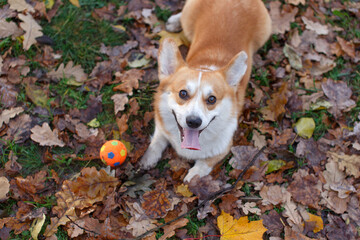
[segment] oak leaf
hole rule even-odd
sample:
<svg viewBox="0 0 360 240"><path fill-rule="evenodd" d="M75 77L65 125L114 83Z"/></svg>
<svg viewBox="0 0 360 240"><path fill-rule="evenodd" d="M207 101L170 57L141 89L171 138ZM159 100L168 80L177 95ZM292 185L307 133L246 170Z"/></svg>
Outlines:
<svg viewBox="0 0 360 240"><path fill-rule="evenodd" d="M4 19L0 19L0 38L5 38L9 36L16 37L21 35L22 34L22 30L13 22L8 22ZM0 73L1 71L1 66L0 68Z"/></svg>
<svg viewBox="0 0 360 240"><path fill-rule="evenodd" d="M31 135L31 139L36 142L40 144L42 146L58 146L62 147L66 144L58 138L58 131L56 128L53 132L47 123L43 123L41 127L37 125L31 129L32 134Z"/></svg>
<svg viewBox="0 0 360 240"><path fill-rule="evenodd" d="M10 186L8 179L5 177L0 177L0 202L1 202L7 199L7 193L9 192Z"/></svg>
<svg viewBox="0 0 360 240"><path fill-rule="evenodd" d="M30 14L28 15L20 14L18 15L19 19L23 21L24 22L20 23L20 26L25 32L24 38L23 45L24 50L29 50L30 47L37 42L36 39L38 37L43 36L42 29L42 28L34 19Z"/></svg>
<svg viewBox="0 0 360 240"><path fill-rule="evenodd" d="M119 111L123 111L125 108L125 103L126 105L129 101L129 100L126 93L121 93L123 94L116 94L111 97L111 98L114 102L114 110L115 116Z"/></svg>
<svg viewBox="0 0 360 240"><path fill-rule="evenodd" d="M133 88L138 89L139 85L139 79L140 81L145 73L145 71L143 70L136 69L132 69L128 71L127 71L119 76L119 79L122 83L119 85L114 87L113 90L116 91L122 91L126 93L131 96L133 93Z"/></svg>
<svg viewBox="0 0 360 240"><path fill-rule="evenodd" d="M28 12L35 12L34 8L24 0L8 0L9 6L10 4L10 9L17 10L18 12L22 12L26 10Z"/></svg>
<svg viewBox="0 0 360 240"><path fill-rule="evenodd" d="M328 27L325 25L320 24L319 22L315 22L309 19L304 16L301 17L305 25L306 29L314 31L319 35L327 35L329 32Z"/></svg>
<svg viewBox="0 0 360 240"><path fill-rule="evenodd" d="M8 124L11 118L15 117L15 116L24 111L25 110L21 107L17 107L15 108L7 109L3 110L3 111L0 116L0 128L2 127L3 123Z"/></svg>
<svg viewBox="0 0 360 240"><path fill-rule="evenodd" d="M349 176L351 175L355 177L355 178L359 178L360 176L360 156L358 155L340 155L336 153L332 152L328 152L329 156L335 161L339 163L339 169L343 171Z"/></svg>
<svg viewBox="0 0 360 240"><path fill-rule="evenodd" d="M71 78L75 78L75 81L80 85L86 81L87 79L87 75L84 71L80 65L73 66L73 62L71 61L70 60L64 68L64 64L62 62L56 71L54 69L46 75L54 79L59 79L66 78L71 80ZM76 83L69 82L73 85L76 85Z"/></svg>
<svg viewBox="0 0 360 240"><path fill-rule="evenodd" d="M14 141L18 143L26 141L30 136L31 133L30 128L31 130L33 120L31 119L30 115L26 114L21 114L14 119L9 122L9 127L7 131L7 135L4 139Z"/></svg>
<svg viewBox="0 0 360 240"><path fill-rule="evenodd" d="M287 226L285 228L285 240L312 240L312 238L307 237L304 235L298 232Z"/></svg>
<svg viewBox="0 0 360 240"><path fill-rule="evenodd" d="M187 218L183 218L176 221L171 224L166 226L163 228L164 232L164 236L163 234L159 239L160 240L165 240L175 235L175 230L182 227L186 226L189 221Z"/></svg>
<svg viewBox="0 0 360 240"><path fill-rule="evenodd" d="M238 220L234 219L231 215L222 211L221 215L217 219L217 224L220 230L221 236L221 240L241 240L258 239L262 239L264 232L268 230L263 226L262 220L249 222L248 218L247 216L239 218Z"/></svg>
<svg viewBox="0 0 360 240"><path fill-rule="evenodd" d="M262 113L265 120L276 121L280 116L281 115L285 113L285 106L288 100L288 91L287 83L283 83L279 90L271 95L271 99L267 100L266 102L268 106L264 108L263 108L259 111Z"/></svg>
<svg viewBox="0 0 360 240"><path fill-rule="evenodd" d="M272 20L272 30L274 34L278 34L279 33L284 34L285 32L290 30L290 23L293 22L298 11L298 8L292 7L290 6L286 9L282 9L281 11L281 3L278 1L274 1L270 2L270 16Z"/></svg>
<svg viewBox="0 0 360 240"><path fill-rule="evenodd" d="M344 52L349 56L354 59L356 57L355 52L355 46L353 42L351 41L349 41L349 42L342 38L338 36L336 38L343 52Z"/></svg>
<svg viewBox="0 0 360 240"><path fill-rule="evenodd" d="M140 220L136 221L134 217L132 217L129 222L129 223L126 227L126 229L131 230L133 235L136 237L141 235L149 230L154 228L158 226L156 225L157 221L152 219L146 218L148 219Z"/></svg>

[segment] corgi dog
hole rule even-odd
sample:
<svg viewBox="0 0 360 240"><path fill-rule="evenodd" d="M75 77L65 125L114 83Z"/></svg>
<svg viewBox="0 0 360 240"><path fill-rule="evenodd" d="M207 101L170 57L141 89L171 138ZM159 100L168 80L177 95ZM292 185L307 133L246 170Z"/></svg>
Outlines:
<svg viewBox="0 0 360 240"><path fill-rule="evenodd" d="M191 43L185 62L174 40L166 39L161 44L158 55L158 74L160 83L154 98L155 118L155 131L150 144L140 163L142 169L148 169L154 167L160 159L165 148L170 144L181 157L195 161L195 165L191 168L183 180L188 183L196 175L202 177L209 174L215 165L221 161L229 152L232 145L233 136L238 126L238 119L242 111L246 89L251 74L252 56L267 40L271 33L271 20L266 8L261 0L187 0L182 12L171 17L167 24L167 29L177 30L181 24L185 35Z"/></svg>

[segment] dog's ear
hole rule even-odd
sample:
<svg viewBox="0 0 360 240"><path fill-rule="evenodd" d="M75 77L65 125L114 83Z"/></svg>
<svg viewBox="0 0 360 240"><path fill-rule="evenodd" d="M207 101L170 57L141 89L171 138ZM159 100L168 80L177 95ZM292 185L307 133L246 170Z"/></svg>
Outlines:
<svg viewBox="0 0 360 240"><path fill-rule="evenodd" d="M173 39L167 38L162 43L159 50L158 59L158 65L159 77L160 81L165 78L173 74L180 67L185 64L177 45Z"/></svg>
<svg viewBox="0 0 360 240"><path fill-rule="evenodd" d="M227 81L230 86L237 86L240 82L244 75L247 69L247 60L248 56L247 56L246 52L242 51L236 55L223 70Z"/></svg>

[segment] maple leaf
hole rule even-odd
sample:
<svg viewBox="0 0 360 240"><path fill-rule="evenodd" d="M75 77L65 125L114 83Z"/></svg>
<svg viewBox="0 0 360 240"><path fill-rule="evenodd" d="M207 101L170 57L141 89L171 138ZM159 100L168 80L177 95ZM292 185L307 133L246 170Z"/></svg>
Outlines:
<svg viewBox="0 0 360 240"><path fill-rule="evenodd" d="M41 33L42 28L34 19L30 14L28 15L20 14L18 15L19 19L23 21L24 22L20 23L20 26L25 32L24 38L23 45L24 50L29 50L32 45L36 43L36 38L44 35L43 34L42 31Z"/></svg>
<svg viewBox="0 0 360 240"><path fill-rule="evenodd" d="M336 153L330 152L328 152L328 153L333 160L339 163L339 169L346 172L347 175L351 175L355 177L355 178L359 178L360 176L360 156L358 155L340 155Z"/></svg>
<svg viewBox="0 0 360 240"><path fill-rule="evenodd" d="M217 224L220 230L221 236L221 240L241 240L258 239L262 239L264 232L268 230L263 226L262 220L249 222L248 218L247 216L239 218L238 220L234 219L231 215L222 211L221 215L217 219Z"/></svg>
<svg viewBox="0 0 360 240"><path fill-rule="evenodd" d="M287 84L285 81L279 89L278 92L272 94L270 99L266 102L268 106L264 108L263 108L259 111L262 113L265 120L276 121L286 110L285 111L285 106L288 100L288 89Z"/></svg>
<svg viewBox="0 0 360 240"><path fill-rule="evenodd" d="M13 9L19 11L17 12L22 12L26 10L28 12L35 12L35 9L29 4L24 0L8 0L9 6L10 4L10 9Z"/></svg>
<svg viewBox="0 0 360 240"><path fill-rule="evenodd" d="M24 111L25 110L21 107L17 107L15 108L7 109L3 110L3 111L0 116L0 128L2 127L3 123L8 124L11 118L15 117L15 116Z"/></svg>
<svg viewBox="0 0 360 240"><path fill-rule="evenodd" d="M123 111L125 108L125 103L126 105L129 101L129 100L126 93L122 93L124 94L116 94L111 97L111 98L114 102L114 110L115 116L119 111Z"/></svg>
<svg viewBox="0 0 360 240"><path fill-rule="evenodd" d="M157 218L164 217L169 209L171 208L171 203L169 199L169 194L167 190L166 189L166 182L167 181L163 180L158 184L157 183L155 190L148 192L146 192L143 196L144 201L142 204L142 206L145 211L146 215L150 217L151 218Z"/></svg>
<svg viewBox="0 0 360 240"><path fill-rule="evenodd" d="M270 3L270 16L272 20L272 30L274 34L280 33L284 35L285 31L290 31L290 23L293 22L298 11L298 8L290 7L289 8L285 10L285 9L280 10L282 4L278 1L273 1L271 2Z"/></svg>
<svg viewBox="0 0 360 240"><path fill-rule="evenodd" d="M80 65L73 66L73 62L71 61L70 60L64 68L64 64L62 62L56 71L54 69L50 72L47 75L52 78L57 79L67 78L68 79L75 78L76 82L81 85L83 83L87 80L87 74L84 73L84 71ZM76 85L76 83L71 83L74 85Z"/></svg>
<svg viewBox="0 0 360 240"><path fill-rule="evenodd" d="M53 132L47 123L43 123L41 127L37 125L31 129L32 134L31 135L31 139L36 142L40 144L42 146L58 146L62 147L66 145L65 144L64 142L58 139L58 130L56 129L55 128Z"/></svg>

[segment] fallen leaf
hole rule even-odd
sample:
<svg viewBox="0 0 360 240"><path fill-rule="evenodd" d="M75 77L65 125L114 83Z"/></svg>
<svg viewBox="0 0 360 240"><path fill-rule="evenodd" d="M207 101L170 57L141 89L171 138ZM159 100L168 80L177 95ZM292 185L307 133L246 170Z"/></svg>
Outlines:
<svg viewBox="0 0 360 240"><path fill-rule="evenodd" d="M307 140L301 138L296 148L296 156L299 157L305 157L309 162L312 166L316 166L320 165L321 161L325 160L326 158L326 154L320 150L317 142L312 138Z"/></svg>
<svg viewBox="0 0 360 240"><path fill-rule="evenodd" d="M285 240L312 240L312 238L307 237L304 235L294 230L287 226L285 228Z"/></svg>
<svg viewBox="0 0 360 240"><path fill-rule="evenodd" d="M266 101L267 105L267 106L261 109L260 112L262 113L265 120L273 121L277 121L277 120L281 115L285 113L285 106L288 100L288 98L287 94L289 90L288 89L287 84L285 81L279 89L278 92L276 92L271 95L271 99L270 99Z"/></svg>
<svg viewBox="0 0 360 240"><path fill-rule="evenodd" d="M10 36L15 37L21 36L23 31L13 22L8 22L4 19L0 19L0 38L5 38ZM1 66L0 68L0 73L1 71Z"/></svg>
<svg viewBox="0 0 360 240"><path fill-rule="evenodd" d="M305 5L306 0L286 0L286 2L294 5L299 5L300 4Z"/></svg>
<svg viewBox="0 0 360 240"><path fill-rule="evenodd" d="M233 168L238 169L244 169L246 166L252 159L259 150L258 149L251 146L235 146L231 148L231 152L233 153L233 157L230 159L229 163ZM262 161L266 161L268 160L265 154L262 153L255 162L254 164L255 166L259 166L259 162Z"/></svg>
<svg viewBox="0 0 360 240"><path fill-rule="evenodd" d="M10 4L10 9L13 9L19 11L17 12L22 12L26 10L28 12L35 12L34 8L24 0L8 0L9 6Z"/></svg>
<svg viewBox="0 0 360 240"><path fill-rule="evenodd" d="M127 131L128 127L127 121L128 121L129 116L127 114L123 114L120 118L116 117L116 122L119 129L119 132L120 136Z"/></svg>
<svg viewBox="0 0 360 240"><path fill-rule="evenodd" d="M80 5L79 0L69 0L71 4L79 8L80 8Z"/></svg>
<svg viewBox="0 0 360 240"><path fill-rule="evenodd" d="M250 213L252 213L260 216L261 215L261 211L260 209L256 207L256 203L254 202L246 202L244 205L241 200L237 200L239 201L236 201L237 205L238 208L242 209L242 210L246 216L247 215Z"/></svg>
<svg viewBox="0 0 360 240"><path fill-rule="evenodd" d="M139 85L139 79L140 81L145 73L145 71L143 70L136 69L132 69L128 71L127 71L119 76L119 80L123 83L119 85L114 87L113 90L116 91L121 91L125 92L129 95L132 96L133 92L133 88L138 89Z"/></svg>
<svg viewBox="0 0 360 240"><path fill-rule="evenodd" d="M319 35L327 35L329 32L328 27L317 22L313 22L313 21L309 19L304 16L301 17L301 18L305 25L306 29L314 31Z"/></svg>
<svg viewBox="0 0 360 240"><path fill-rule="evenodd" d="M45 214L44 214L39 218L34 219L34 220L30 229L30 231L31 235L34 240L38 240L38 236L45 222L46 218Z"/></svg>
<svg viewBox="0 0 360 240"><path fill-rule="evenodd" d="M48 94L46 89L44 89L41 87L34 84L27 84L25 87L26 96L37 106L48 108L48 103L49 99Z"/></svg>
<svg viewBox="0 0 360 240"><path fill-rule="evenodd" d="M284 226L280 214L275 211L276 210L270 210L268 215L265 214L260 217L263 219L263 223L265 227L266 228L268 229L267 233L270 233L271 236L281 236L279 235L283 232Z"/></svg>
<svg viewBox="0 0 360 240"><path fill-rule="evenodd" d="M261 167L263 164L267 164L267 168L268 166L266 173L267 174L271 173L278 170L282 167L286 165L286 162L283 160L269 160L271 161L266 161L261 163Z"/></svg>
<svg viewBox="0 0 360 240"><path fill-rule="evenodd" d="M15 87L11 84L7 83L7 82L4 78L0 78L0 101L2 105L3 109L4 108L12 107L16 105L16 101L18 94L18 93Z"/></svg>
<svg viewBox="0 0 360 240"><path fill-rule="evenodd" d="M34 141L38 143L42 146L58 146L62 147L66 145L65 144L64 142L58 139L58 130L56 130L52 131L48 124L49 123L44 123L41 127L37 125L31 129L32 134L31 135L31 139Z"/></svg>
<svg viewBox="0 0 360 240"><path fill-rule="evenodd" d="M125 108L125 103L126 105L129 101L128 96L127 98L127 93L122 93L124 94L116 94L111 97L111 98L114 102L114 111L115 115L119 112L124 110Z"/></svg>
<svg viewBox="0 0 360 240"><path fill-rule="evenodd" d="M155 190L147 192L143 195L144 202L142 202L142 206L145 211L147 216L151 218L157 218L164 217L169 209L170 209L171 205L169 198L169 194L167 190L166 189L166 181L161 181L158 185L157 183Z"/></svg>
<svg viewBox="0 0 360 240"><path fill-rule="evenodd" d="M176 187L176 193L178 193L185 197L189 197L193 196L193 193L189 190L188 185L182 184Z"/></svg>
<svg viewBox="0 0 360 240"><path fill-rule="evenodd" d="M3 123L8 124L11 118L13 118L20 113L24 111L25 110L21 107L17 107L15 108L7 109L3 110L3 111L0 116L0 128L2 127Z"/></svg>
<svg viewBox="0 0 360 240"><path fill-rule="evenodd" d="M324 227L323 221L321 217L310 213L307 213L309 217L306 221L307 222L314 222L316 223L315 228L313 231L315 233L316 233L322 230Z"/></svg>
<svg viewBox="0 0 360 240"><path fill-rule="evenodd" d="M47 74L50 78L57 79L61 79L66 78L70 80L72 79L70 78L75 78L76 82L76 83L71 82L70 81L70 85L76 85L76 84L80 85L86 81L87 79L87 74L84 73L84 71L80 65L73 66L73 62L69 61L65 67L63 63L62 62L56 71L54 69L50 72Z"/></svg>
<svg viewBox="0 0 360 240"><path fill-rule="evenodd" d="M336 153L332 152L328 152L328 153L332 160L333 160L339 164L339 169L343 171L345 171L348 176L352 175L353 176L356 178L359 178L360 176L360 156L358 155L340 155Z"/></svg>
<svg viewBox="0 0 360 240"><path fill-rule="evenodd" d="M217 224L220 230L221 236L220 240L239 240L258 239L262 239L263 233L268 230L263 226L262 220L249 222L247 216L239 218L238 220L234 219L231 215L222 211L221 215L217 219Z"/></svg>
<svg viewBox="0 0 360 240"><path fill-rule="evenodd" d="M326 96L330 99L330 103L332 104L332 109L331 107L329 111L337 118L341 115L341 111L352 107L355 106L355 102L351 99L350 99L352 95L352 91L345 82L340 81L336 82L335 83L332 79L328 79L325 83L322 84L322 88Z"/></svg>
<svg viewBox="0 0 360 240"><path fill-rule="evenodd" d="M342 216L337 216L329 213L327 218L329 222L325 227L325 231L326 233L327 239L346 239L353 240L358 239L358 232L356 228L356 227L351 224L346 224L342 218L340 217Z"/></svg>
<svg viewBox="0 0 360 240"><path fill-rule="evenodd" d="M283 187L278 186L280 185L271 185L269 186L263 186L259 194L260 194L261 198L263 199L262 202L263 205L268 205L270 204L277 205L285 202L287 198L290 193Z"/></svg>
<svg viewBox="0 0 360 240"><path fill-rule="evenodd" d="M264 135L261 135L258 131L254 130L253 129L253 134L252 141L254 141L254 145L257 149L261 150L260 149L263 147L267 145L266 139Z"/></svg>
<svg viewBox="0 0 360 240"><path fill-rule="evenodd" d="M30 130L33 125L33 122L29 114L21 114L14 119L9 122L9 127L7 131L7 135L5 138L6 140L10 140L18 143L26 141L30 136L31 135L31 131Z"/></svg>
<svg viewBox="0 0 360 240"><path fill-rule="evenodd" d="M312 118L308 118L304 117L305 118L300 118L295 124L294 129L297 134L301 137L306 138L311 138L316 126L315 123L315 122Z"/></svg>
<svg viewBox="0 0 360 240"><path fill-rule="evenodd" d="M342 198L338 197L338 193L337 193L333 191L328 191L326 190L321 193L321 202L320 200L319 204L323 205L332 210L336 213L339 214L343 214L347 209L348 203L350 200L350 198L349 197L345 198Z"/></svg>
<svg viewBox="0 0 360 240"><path fill-rule="evenodd" d="M193 177L188 185L189 186L189 190L192 192L201 199L205 199L212 194L220 190L223 185L223 183L222 182L218 180L214 180L211 175L208 175L200 178L199 175L195 175L195 177Z"/></svg>
<svg viewBox="0 0 360 240"><path fill-rule="evenodd" d="M301 70L303 66L302 63L301 57L298 54L294 48L287 44L286 43L283 49L284 54L288 59L290 64L293 68L297 70Z"/></svg>
<svg viewBox="0 0 360 240"><path fill-rule="evenodd" d="M272 20L272 32L275 34L284 34L285 32L290 30L290 23L293 22L298 11L298 8L292 7L290 7L286 9L281 9L281 2L277 1L273 1L271 2L270 3L270 16Z"/></svg>
<svg viewBox="0 0 360 240"><path fill-rule="evenodd" d="M159 239L160 240L165 240L169 238L170 238L175 235L175 230L179 228L186 226L189 221L187 218L183 218L174 222L169 225L168 225L163 228L164 232L164 236L163 234Z"/></svg>
<svg viewBox="0 0 360 240"><path fill-rule="evenodd" d="M129 223L126 227L126 229L131 230L132 230L132 235L136 237L139 236L147 231L157 227L157 225L154 225L158 222L155 220L147 218L149 219L147 219L136 221L134 217L132 217L129 222Z"/></svg>
<svg viewBox="0 0 360 240"><path fill-rule="evenodd" d="M342 38L338 36L336 38L342 50L349 56L354 59L356 57L355 54L355 46L353 42L351 41L349 42Z"/></svg>
<svg viewBox="0 0 360 240"><path fill-rule="evenodd" d="M23 21L24 22L20 23L20 26L25 32L24 38L23 45L24 50L29 50L31 46L37 42L35 38L43 36L42 29L42 28L34 19L31 14L26 15L22 14L20 14L18 15L19 19Z"/></svg>
<svg viewBox="0 0 360 240"><path fill-rule="evenodd" d="M10 186L9 182L7 178L2 176L1 178L0 176L0 202L1 202L7 199L7 195L9 191L10 187Z"/></svg>

